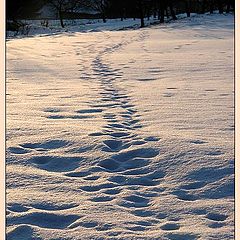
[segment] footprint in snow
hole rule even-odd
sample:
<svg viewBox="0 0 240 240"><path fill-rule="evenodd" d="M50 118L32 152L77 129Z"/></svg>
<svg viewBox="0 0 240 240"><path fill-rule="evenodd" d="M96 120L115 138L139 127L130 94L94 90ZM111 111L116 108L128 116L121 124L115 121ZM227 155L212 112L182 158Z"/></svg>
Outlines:
<svg viewBox="0 0 240 240"><path fill-rule="evenodd" d="M100 113L104 110L103 109L99 109L95 108L96 109L92 108L94 109L86 109L75 111L78 113L83 113L81 114L90 113Z"/></svg>
<svg viewBox="0 0 240 240"><path fill-rule="evenodd" d="M95 116L91 115L68 115L70 116L66 115L67 116L63 115L50 115L45 118L52 119L57 119L55 120L60 119L85 119L92 118Z"/></svg>
<svg viewBox="0 0 240 240"><path fill-rule="evenodd" d="M156 142L160 140L160 138L152 136L144 138L145 141L150 141L148 142L152 141L155 141Z"/></svg>
<svg viewBox="0 0 240 240"><path fill-rule="evenodd" d="M119 188L114 188L112 189L108 189L102 192L108 195L115 195L119 194L122 190Z"/></svg>
<svg viewBox="0 0 240 240"><path fill-rule="evenodd" d="M221 221L225 221L226 220L228 216L223 214L217 213L211 212L213 213L209 213L206 215L206 219L207 217L209 220L218 221L216 222Z"/></svg>
<svg viewBox="0 0 240 240"><path fill-rule="evenodd" d="M208 227L215 229L216 228L220 228L226 225L224 222L211 222L213 223L210 223L209 222Z"/></svg>
<svg viewBox="0 0 240 240"><path fill-rule="evenodd" d="M176 94L172 93L165 93L164 92L163 97L172 97Z"/></svg>
<svg viewBox="0 0 240 240"><path fill-rule="evenodd" d="M42 111L49 113L56 113L61 112L61 110L57 108L46 108Z"/></svg>
<svg viewBox="0 0 240 240"><path fill-rule="evenodd" d="M61 148L66 146L70 144L70 142L62 140L47 140L49 141L45 141L36 143L27 143L21 144L22 147L32 149L45 149L47 150Z"/></svg>
<svg viewBox="0 0 240 240"><path fill-rule="evenodd" d="M213 92L217 90L215 89L207 89L204 91L209 92Z"/></svg>
<svg viewBox="0 0 240 240"><path fill-rule="evenodd" d="M166 239L173 240L195 240L199 239L199 236L195 234L185 233L172 233L164 235L168 238Z"/></svg>
<svg viewBox="0 0 240 240"><path fill-rule="evenodd" d="M31 204L31 207L36 209L48 211L56 211L72 209L79 206L78 204L73 204L75 203L69 204L65 204L57 205L53 203L47 202L43 202L39 203Z"/></svg>
<svg viewBox="0 0 240 240"><path fill-rule="evenodd" d="M21 147L9 147L8 149L11 153L16 154L25 154L30 152L30 151Z"/></svg>
<svg viewBox="0 0 240 240"><path fill-rule="evenodd" d="M194 195L188 193L188 192L181 190L177 190L179 191L174 191L173 194L176 195L179 200L186 201L194 201L198 199L198 197Z"/></svg>
<svg viewBox="0 0 240 240"><path fill-rule="evenodd" d="M118 170L118 169L120 166L120 164L114 160L112 159L108 159L100 161L98 165L105 169L107 171L114 171Z"/></svg>
<svg viewBox="0 0 240 240"><path fill-rule="evenodd" d="M35 156L37 157L33 157L28 161L34 164L39 168L47 171L54 172L66 172L74 170L79 167L80 162L84 159L83 158L77 157L66 157L48 156Z"/></svg>
<svg viewBox="0 0 240 240"><path fill-rule="evenodd" d="M31 209L31 208L21 205L23 204L13 203L15 204L11 204L7 207L8 209L9 210L13 212L19 212L17 213L26 212Z"/></svg>
<svg viewBox="0 0 240 240"><path fill-rule="evenodd" d="M171 87L166 88L169 90L177 90L179 88Z"/></svg>
<svg viewBox="0 0 240 240"><path fill-rule="evenodd" d="M203 187L207 184L205 182L197 181L195 182L189 183L185 185L181 185L183 186L181 188L185 190L198 189Z"/></svg>
<svg viewBox="0 0 240 240"><path fill-rule="evenodd" d="M107 196L97 196L92 198L91 197L90 201L95 202L108 202L113 200L114 198L115 197Z"/></svg>
<svg viewBox="0 0 240 240"><path fill-rule="evenodd" d="M222 151L218 150L212 150L214 151L210 151L206 153L206 154L210 156L214 156L223 155L224 153Z"/></svg>
<svg viewBox="0 0 240 240"><path fill-rule="evenodd" d="M163 225L160 227L161 229L167 231L171 231L180 229L180 225L176 223L167 223Z"/></svg>
<svg viewBox="0 0 240 240"><path fill-rule="evenodd" d="M9 232L7 234L7 239L16 240L23 239L27 239L42 240L42 238L38 237L37 234L34 233L34 228L30 225L21 225L19 226L18 226Z"/></svg>
<svg viewBox="0 0 240 240"><path fill-rule="evenodd" d="M44 212L30 212L32 213L28 213L8 218L8 224L14 225L12 224L18 225L23 224L27 224L35 226L42 228L53 229L63 229L67 227L73 223L75 221L80 218L78 215L63 215L50 213Z"/></svg>
<svg viewBox="0 0 240 240"><path fill-rule="evenodd" d="M102 183L104 184L94 185L89 185L81 186L80 189L86 192L97 192L101 190L110 189L118 187L119 185L112 183Z"/></svg>
<svg viewBox="0 0 240 240"><path fill-rule="evenodd" d="M200 140L191 140L190 143L197 144L204 144L208 142L201 140Z"/></svg>

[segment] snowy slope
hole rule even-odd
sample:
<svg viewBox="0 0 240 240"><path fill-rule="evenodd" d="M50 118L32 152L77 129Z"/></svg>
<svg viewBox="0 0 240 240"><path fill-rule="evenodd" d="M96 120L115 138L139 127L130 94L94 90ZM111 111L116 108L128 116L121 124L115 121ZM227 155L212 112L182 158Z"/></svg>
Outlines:
<svg viewBox="0 0 240 240"><path fill-rule="evenodd" d="M159 239L181 240L202 239L233 239L234 221L234 200L233 109L233 15L202 15L168 24L139 30L72 33L12 40L7 42L7 223L7 240L29 239Z"/></svg>
<svg viewBox="0 0 240 240"><path fill-rule="evenodd" d="M64 28L61 27L60 21L55 19L47 20L48 26L44 25L44 20L22 20L22 23L28 26L18 32L7 31L7 38L14 38L18 37L19 38L33 36L44 36L48 35L59 34L63 32L74 32L72 33L81 32L96 32L105 31L120 30L133 29L140 28L140 20L138 19L127 18L122 21L119 19L108 19L105 24L102 19L64 19ZM150 19L145 18L145 26L151 26L149 25L159 24L159 19L152 17L148 18ZM186 18L185 14L177 14L178 19ZM166 23L172 20L171 19L165 18ZM196 13L192 13L192 16L196 16Z"/></svg>
<svg viewBox="0 0 240 240"><path fill-rule="evenodd" d="M61 27L59 20L48 20L48 27L42 25L43 20L22 20L23 23L27 25L27 30L23 31L24 32L19 31L18 33L11 31L7 31L7 37L10 38L36 36L36 35L40 36L52 34L58 34L64 32L92 32L107 31L124 29L129 28L140 28L140 20L138 19L135 20L131 19L125 19L123 22L119 19L108 19L106 23L103 23L103 20L99 19L74 19L70 20L64 19L64 28ZM159 22L158 20L153 18L148 19L150 20L145 19L145 25L147 26L154 23Z"/></svg>

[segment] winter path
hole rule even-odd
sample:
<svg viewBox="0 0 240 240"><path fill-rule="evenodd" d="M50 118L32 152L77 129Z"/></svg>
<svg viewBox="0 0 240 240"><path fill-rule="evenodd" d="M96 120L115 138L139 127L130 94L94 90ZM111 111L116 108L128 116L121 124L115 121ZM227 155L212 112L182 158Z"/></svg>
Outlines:
<svg viewBox="0 0 240 240"><path fill-rule="evenodd" d="M109 31L82 33L62 33L57 35L10 40L7 44L7 210L8 239L168 239L172 240L211 239L233 239L233 192L234 170L233 139L233 15L205 15L182 20L172 24L131 31Z"/></svg>

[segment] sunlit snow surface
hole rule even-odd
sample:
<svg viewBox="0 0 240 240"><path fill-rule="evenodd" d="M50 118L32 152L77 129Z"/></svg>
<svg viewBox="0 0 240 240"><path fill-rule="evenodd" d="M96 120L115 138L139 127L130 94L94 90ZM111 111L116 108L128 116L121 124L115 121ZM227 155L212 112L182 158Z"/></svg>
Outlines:
<svg viewBox="0 0 240 240"><path fill-rule="evenodd" d="M233 115L234 108L233 49L233 16L216 14L198 16L159 26L137 30L92 32L86 33L64 33L49 36L14 39L7 42L7 229L9 240L30 239L163 239L177 240L210 239L233 239L234 189L234 166L233 143L234 126Z"/></svg>

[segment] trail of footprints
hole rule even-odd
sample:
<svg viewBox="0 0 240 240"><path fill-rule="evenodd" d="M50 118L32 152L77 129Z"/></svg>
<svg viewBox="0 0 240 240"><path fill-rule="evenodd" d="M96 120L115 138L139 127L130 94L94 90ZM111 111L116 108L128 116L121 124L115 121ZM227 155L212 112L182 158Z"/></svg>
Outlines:
<svg viewBox="0 0 240 240"><path fill-rule="evenodd" d="M101 54L93 62L93 68L100 80L102 88L101 97L99 103L91 105L92 109L99 108L103 109L103 118L108 122L102 131L90 134L91 137L104 137L102 151L108 153L108 158L98 161L95 167L85 175L80 172L75 172L67 173L66 176L73 177L83 177L88 180L92 180L93 184L88 184L79 188L87 193L94 193L94 196L89 198L90 201L98 203L108 203L114 201L122 208L139 218L151 217L155 216L156 220L126 222L126 229L133 231L144 231L159 223L158 219L163 219L157 212L146 210L151 204L153 198L158 196L162 189L158 187L166 174L160 170L153 170L150 163L153 158L159 155L159 149L146 146L151 142L156 142L161 139L151 136L143 139L137 135L137 130L142 127L139 114L131 102L131 99L124 90L117 88L115 82L120 75L119 70L110 69L108 65L103 64ZM105 172L108 176L105 183L96 184L93 182L98 180L101 176L101 172ZM162 227L162 230L174 230L179 228L168 223L170 227ZM143 191L148 187L148 192Z"/></svg>

